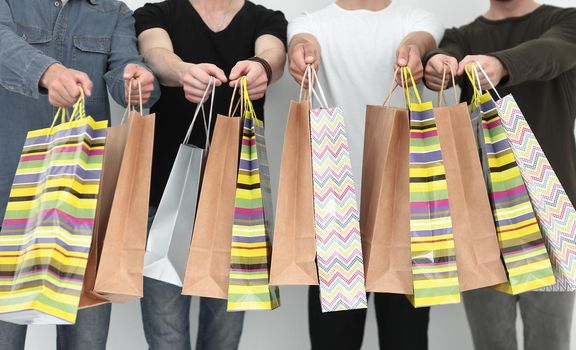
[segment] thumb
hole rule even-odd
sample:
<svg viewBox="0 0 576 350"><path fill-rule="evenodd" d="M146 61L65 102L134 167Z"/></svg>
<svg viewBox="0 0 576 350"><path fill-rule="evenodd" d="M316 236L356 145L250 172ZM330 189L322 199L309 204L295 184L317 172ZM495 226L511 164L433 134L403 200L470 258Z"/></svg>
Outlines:
<svg viewBox="0 0 576 350"><path fill-rule="evenodd" d="M128 80L134 78L138 71L138 66L133 64L129 64L125 67L123 76L124 80Z"/></svg>
<svg viewBox="0 0 576 350"><path fill-rule="evenodd" d="M397 64L402 67L406 66L408 62L409 58L410 48L407 46L403 45L398 48L397 55Z"/></svg>
<svg viewBox="0 0 576 350"><path fill-rule="evenodd" d="M316 49L313 46L309 45L304 45L303 48L303 52L304 60L306 64L312 64L316 61L317 53Z"/></svg>
<svg viewBox="0 0 576 350"><path fill-rule="evenodd" d="M245 61L239 61L233 68L230 74L230 80L235 80L246 74L248 69L247 69L250 63L251 62Z"/></svg>
<svg viewBox="0 0 576 350"><path fill-rule="evenodd" d="M91 96L91 91L93 87L93 84L89 77L85 74L79 74L76 78L77 83L80 85L84 92L87 97Z"/></svg>

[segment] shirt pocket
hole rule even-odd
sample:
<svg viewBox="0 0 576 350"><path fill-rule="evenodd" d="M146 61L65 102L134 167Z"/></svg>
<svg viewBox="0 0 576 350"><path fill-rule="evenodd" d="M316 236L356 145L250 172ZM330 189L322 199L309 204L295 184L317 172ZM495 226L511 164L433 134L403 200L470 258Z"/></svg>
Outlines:
<svg viewBox="0 0 576 350"><path fill-rule="evenodd" d="M50 55L50 45L49 45L52 40L52 35L51 31L45 30L40 28L24 25L16 22L16 34L29 44L43 52L45 54Z"/></svg>

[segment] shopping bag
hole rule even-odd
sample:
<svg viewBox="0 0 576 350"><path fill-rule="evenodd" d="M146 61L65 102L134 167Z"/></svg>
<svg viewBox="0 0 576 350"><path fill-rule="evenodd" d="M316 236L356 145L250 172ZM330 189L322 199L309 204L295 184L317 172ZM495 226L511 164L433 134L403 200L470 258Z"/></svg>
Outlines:
<svg viewBox="0 0 576 350"><path fill-rule="evenodd" d="M451 215L452 206L449 201L445 168L434 115L431 102L422 103L411 72L409 68L402 68L405 89L405 100L410 103L410 164L409 168L411 252L414 294L409 298L415 307L438 305L460 302L460 292ZM409 82L411 82L414 96L410 94ZM411 101L415 96L416 102Z"/></svg>
<svg viewBox="0 0 576 350"><path fill-rule="evenodd" d="M83 287L79 305L79 309L97 306L109 302L108 300L100 296L94 292L94 288L103 245L109 220L117 184L128 133L128 124L122 123L107 129L106 146L104 151L101 178L99 189L92 243L89 255L83 283Z"/></svg>
<svg viewBox="0 0 576 350"><path fill-rule="evenodd" d="M189 250L196 211L201 177L205 159L209 146L210 125L212 118L212 109L215 93L215 79L211 78L203 96L203 101L211 90L211 99L208 120L206 118L203 104L198 104L190 126L184 141L180 146L165 189L149 232L145 256L144 271L144 276L178 286L182 286ZM205 132L206 132L206 146L202 148L188 144L194 126L200 112L202 112Z"/></svg>
<svg viewBox="0 0 576 350"><path fill-rule="evenodd" d="M317 260L322 311L327 312L367 308L367 303L358 208L346 129L342 108L338 107L329 108L314 70L309 66L308 71L309 82L316 81L320 92L321 108L310 109L310 121L312 148L312 159ZM309 96L318 96L312 88Z"/></svg>
<svg viewBox="0 0 576 350"><path fill-rule="evenodd" d="M318 275L316 263L316 248L314 219L312 169L312 157L310 133L310 121L309 117L310 101L302 99L302 87L299 102L292 101L288 115L281 163L274 232L274 239L271 262L270 285L318 285Z"/></svg>
<svg viewBox="0 0 576 350"><path fill-rule="evenodd" d="M506 282L507 278L501 258L499 246L489 200L470 116L466 102L452 106L442 106L443 99L443 90L440 91L438 102L438 107L433 110L437 128L439 142L446 173L447 184L459 282L460 292L497 285ZM454 77L452 79L454 98L457 102ZM447 73L445 65L444 80Z"/></svg>
<svg viewBox="0 0 576 350"><path fill-rule="evenodd" d="M367 106L366 114L363 164L360 226L362 235L362 243L367 291L413 295L412 269L410 243L409 167L409 118L407 109L394 108L388 105L395 87L391 91L383 106Z"/></svg>
<svg viewBox="0 0 576 350"><path fill-rule="evenodd" d="M187 262L182 294L223 299L228 299L231 250L231 239L234 216L236 185L238 166L239 143L241 130L241 118L233 117L232 104L228 116L218 115L216 121L212 140L204 172L192 238Z"/></svg>
<svg viewBox="0 0 576 350"><path fill-rule="evenodd" d="M476 66L491 84L499 99L496 103L501 120L517 164L526 186L549 254L556 280L556 285L542 288L542 291L576 291L576 211L528 124L513 96L509 94L502 99L481 66Z"/></svg>
<svg viewBox="0 0 576 350"><path fill-rule="evenodd" d="M65 121L65 110L59 109L51 128L29 131L15 177L0 235L0 320L21 324L71 324L75 323L85 269L91 244L106 134L107 121L96 122L84 113L84 98L82 94L75 106L70 121ZM63 118L61 123L54 126L60 114Z"/></svg>
<svg viewBox="0 0 576 350"><path fill-rule="evenodd" d="M150 187L155 115L144 116L136 111L131 111L128 116L128 132L120 169L100 258L94 290L99 296L112 302L123 303L142 297L143 293L143 270L148 220L148 210Z"/></svg>
<svg viewBox="0 0 576 350"><path fill-rule="evenodd" d="M489 92L481 95L481 85L474 65L466 66L466 72L474 88L474 98L470 107L479 109L482 117L482 127L484 134L484 139L480 139L483 161L489 169L488 188L501 251L508 277L508 282L497 286L496 289L510 294L517 294L555 284L555 280L548 255L539 226L522 177L502 124L501 118L495 103Z"/></svg>
<svg viewBox="0 0 576 350"><path fill-rule="evenodd" d="M280 304L279 287L269 285L269 273L271 246L270 239L272 224L271 192L262 121L258 120L248 94L247 80L245 76L241 80L242 87L241 92L244 104L243 119L243 131L240 149L240 155L236 190L230 264L230 273L227 311L262 310L269 310L277 308ZM255 135L257 127L260 131L260 136Z"/></svg>

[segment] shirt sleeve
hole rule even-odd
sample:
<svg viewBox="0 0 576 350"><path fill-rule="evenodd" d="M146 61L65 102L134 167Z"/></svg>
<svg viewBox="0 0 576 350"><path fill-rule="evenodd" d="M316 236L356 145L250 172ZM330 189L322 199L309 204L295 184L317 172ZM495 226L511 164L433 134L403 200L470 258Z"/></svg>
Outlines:
<svg viewBox="0 0 576 350"><path fill-rule="evenodd" d="M314 29L313 22L308 13L304 13L291 21L288 26L288 43L295 36L299 34L305 34L303 33L310 34L316 36L317 34Z"/></svg>
<svg viewBox="0 0 576 350"><path fill-rule="evenodd" d="M261 13L258 17L258 24L256 29L255 40L263 35L272 35L281 40L287 47L287 27L288 23L284 15L281 11L273 11L265 8L259 5Z"/></svg>
<svg viewBox="0 0 576 350"><path fill-rule="evenodd" d="M112 38L112 43L111 52L108 58L108 72L103 76L106 82L110 93L114 100L122 106L126 106L124 79L123 75L125 67L129 64L137 64L151 71L144 63L142 57L138 54L137 41L135 33L134 19L131 11L123 2L120 7L118 20ZM160 95L160 86L155 78L154 85L154 90L151 97L145 105L145 107L150 107L157 101Z"/></svg>
<svg viewBox="0 0 576 350"><path fill-rule="evenodd" d="M10 8L5 0L0 0L0 85L9 91L19 93L29 97L38 98L40 94L39 83L42 76L48 67L57 62L55 59L46 55L41 51L28 44L25 39L17 34L16 25L13 20L12 14Z"/></svg>
<svg viewBox="0 0 576 350"><path fill-rule="evenodd" d="M147 3L142 7L138 9L134 12L136 34L137 36L148 29L159 28L163 29L169 32L169 27L170 9L168 1L157 3Z"/></svg>
<svg viewBox="0 0 576 350"><path fill-rule="evenodd" d="M463 27L459 28L453 28L446 30L438 48L428 51L423 58L424 67L430 58L438 54L442 54L455 57L459 63L464 57L470 53L470 46L465 33L466 29Z"/></svg>
<svg viewBox="0 0 576 350"><path fill-rule="evenodd" d="M417 32L426 32L432 35L435 38L437 46L441 40L444 33L444 26L436 16L431 13L421 9L414 9L410 11L408 22L408 33Z"/></svg>
<svg viewBox="0 0 576 350"><path fill-rule="evenodd" d="M500 60L507 70L509 74L508 78L500 85L507 87L517 85L529 81L546 81L551 80L566 72L576 68L576 8L562 9L551 21L553 25L537 39L527 41L515 47L490 54Z"/></svg>

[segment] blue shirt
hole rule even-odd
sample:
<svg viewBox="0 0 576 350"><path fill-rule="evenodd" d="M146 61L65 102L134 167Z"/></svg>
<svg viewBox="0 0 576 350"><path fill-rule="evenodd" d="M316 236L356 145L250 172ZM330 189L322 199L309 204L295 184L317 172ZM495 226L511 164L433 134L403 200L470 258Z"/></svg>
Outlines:
<svg viewBox="0 0 576 350"><path fill-rule="evenodd" d="M127 64L134 63L145 66L138 52L133 19L131 10L122 2L114 0L68 0L64 6L61 0L0 0L0 226L27 131L49 127L56 109L49 104L47 95L39 87L40 78L50 65L59 62L65 66L88 74L94 85L91 96L86 99L86 112L97 120L110 119L109 93L118 104L125 106L123 71ZM159 98L159 88L156 82L155 90L147 105L151 105Z"/></svg>

